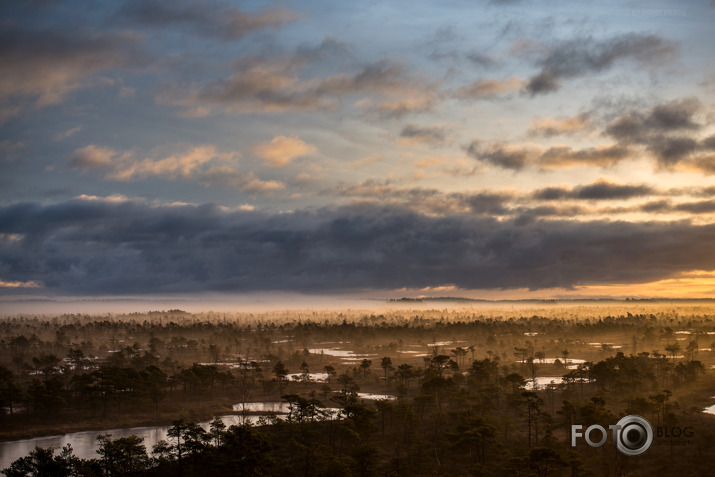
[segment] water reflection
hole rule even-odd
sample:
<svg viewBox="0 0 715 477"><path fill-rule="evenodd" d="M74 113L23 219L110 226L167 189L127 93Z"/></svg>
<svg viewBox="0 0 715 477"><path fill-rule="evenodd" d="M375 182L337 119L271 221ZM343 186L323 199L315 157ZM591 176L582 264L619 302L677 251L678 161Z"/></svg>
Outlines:
<svg viewBox="0 0 715 477"><path fill-rule="evenodd" d="M555 386L563 383L563 378L559 376L553 377L536 377L533 379L529 379L524 387L525 389L530 390L541 390L546 388L549 386Z"/></svg>
<svg viewBox="0 0 715 477"><path fill-rule="evenodd" d="M14 461L29 454L37 446L46 448L50 447L57 450L68 444L72 446L74 455L83 459L98 458L97 452L98 447L97 436L109 434L115 439L135 435L144 439L142 443L150 454L153 446L161 440L168 440L168 431L171 426L156 426L154 427L140 427L77 432L60 435L5 442L0 442L0 470L6 468ZM244 411L254 413L268 413L270 414L231 415L219 416L227 427L247 423L251 425L258 425L269 424L276 420L284 420L288 418L289 407L287 403L275 402L253 402L249 403L240 403L233 406L233 410L239 412ZM327 419L339 418L340 408L321 408ZM210 420L197 423L208 431L210 426Z"/></svg>

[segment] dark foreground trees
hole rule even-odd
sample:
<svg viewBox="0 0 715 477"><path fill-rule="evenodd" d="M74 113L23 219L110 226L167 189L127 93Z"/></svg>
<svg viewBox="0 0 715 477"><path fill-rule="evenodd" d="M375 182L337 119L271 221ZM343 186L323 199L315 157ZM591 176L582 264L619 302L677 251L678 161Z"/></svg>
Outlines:
<svg viewBox="0 0 715 477"><path fill-rule="evenodd" d="M8 477L98 477L103 476L116 477L128 475L150 475L175 477L179 475L244 476L266 475L273 465L273 460L268 454L271 449L268 437L257 429L246 426L234 426L219 431L220 436L212 442L212 436L196 424L177 421L171 429L170 435L179 436L172 443L160 442L149 457L141 438L133 436L112 440L110 435L99 436L98 459L80 459L73 455L72 446L66 445L56 456L51 448L36 448L27 456L19 459L2 471Z"/></svg>

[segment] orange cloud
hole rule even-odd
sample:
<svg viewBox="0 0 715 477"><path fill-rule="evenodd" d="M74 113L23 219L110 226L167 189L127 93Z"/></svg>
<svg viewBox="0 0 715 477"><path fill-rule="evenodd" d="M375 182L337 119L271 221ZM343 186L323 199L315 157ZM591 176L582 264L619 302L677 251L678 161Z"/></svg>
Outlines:
<svg viewBox="0 0 715 477"><path fill-rule="evenodd" d="M87 146L76 150L70 163L73 167L84 168L94 168L108 165L117 154L113 149L105 147L93 145L89 145Z"/></svg>
<svg viewBox="0 0 715 477"><path fill-rule="evenodd" d="M0 288L44 288L44 283L37 281L8 281L0 280Z"/></svg>
<svg viewBox="0 0 715 477"><path fill-rule="evenodd" d="M297 137L289 137L280 135L274 138L269 142L256 145L252 148L253 153L265 161L268 166L274 168L287 166L295 158L316 152L317 148L303 141Z"/></svg>
<svg viewBox="0 0 715 477"><path fill-rule="evenodd" d="M199 146L194 148L183 154L173 155L157 160L148 158L138 161L130 160L126 161L109 174L108 178L121 181L124 181L136 178L144 178L152 176L162 176L170 178L187 177L191 176L200 166L216 158L228 158L234 156L230 154L221 154L217 152L214 146Z"/></svg>
<svg viewBox="0 0 715 477"><path fill-rule="evenodd" d="M557 136L555 135L570 135L582 131L590 126L589 122L585 117L580 116L569 118L543 118L532 120L532 126L529 130L529 135Z"/></svg>

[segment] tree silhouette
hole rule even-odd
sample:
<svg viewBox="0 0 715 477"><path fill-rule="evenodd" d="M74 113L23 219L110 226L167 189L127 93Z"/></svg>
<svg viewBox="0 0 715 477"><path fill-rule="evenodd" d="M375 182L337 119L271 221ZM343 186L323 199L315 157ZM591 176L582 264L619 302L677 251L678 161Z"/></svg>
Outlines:
<svg viewBox="0 0 715 477"><path fill-rule="evenodd" d="M362 368L363 374L363 380L365 380L367 371L368 371L372 364L372 361L368 359L363 359L360 365L361 370Z"/></svg>
<svg viewBox="0 0 715 477"><path fill-rule="evenodd" d="M99 446L97 452L100 456L100 461L103 467L105 475L112 476L123 476L131 473L140 472L146 469L149 463L149 458L146 452L146 448L142 443L144 439L134 435L113 440L111 438L111 433L106 435L98 436Z"/></svg>
<svg viewBox="0 0 715 477"><path fill-rule="evenodd" d="M387 380L387 374L388 370L393 370L392 361L390 357L383 357L381 361L381 367L383 368L384 372L384 378L386 382Z"/></svg>

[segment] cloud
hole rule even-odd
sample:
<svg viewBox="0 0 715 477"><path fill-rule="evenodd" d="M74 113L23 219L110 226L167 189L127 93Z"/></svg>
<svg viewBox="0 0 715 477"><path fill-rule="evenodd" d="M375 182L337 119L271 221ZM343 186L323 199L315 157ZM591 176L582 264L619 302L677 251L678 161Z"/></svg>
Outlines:
<svg viewBox="0 0 715 477"><path fill-rule="evenodd" d="M678 100L674 100L655 106L643 123L653 129L664 131L681 130L685 129L694 130L699 129L700 125L693 120L694 115L702 109L702 104L697 98L691 97Z"/></svg>
<svg viewBox="0 0 715 477"><path fill-rule="evenodd" d="M320 60L330 58L352 59L351 49L349 45L330 36L326 36L318 45L313 45L305 43L298 46L296 51L300 57L313 60Z"/></svg>
<svg viewBox="0 0 715 477"><path fill-rule="evenodd" d="M481 141L475 140L465 147L466 153L475 159L495 165L502 168L516 170L521 170L534 160L532 158L539 155L538 149L524 146L499 144L494 142L485 147L482 145Z"/></svg>
<svg viewBox="0 0 715 477"><path fill-rule="evenodd" d="M321 95L327 94L339 96L363 92L382 94L399 94L409 81L407 72L403 66L397 63L383 60L371 63L364 66L355 74L336 74L321 81L316 88L316 92Z"/></svg>
<svg viewBox="0 0 715 477"><path fill-rule="evenodd" d="M695 158L688 164L684 167L687 169L689 168L703 173L707 175L715 174L715 154L710 154L708 155L704 155Z"/></svg>
<svg viewBox="0 0 715 477"><path fill-rule="evenodd" d="M392 99L387 99L376 102L370 99L363 100L357 103L360 106L366 107L380 117L388 119L394 119L401 118L407 115L431 111L435 105L436 101L436 96L431 93L418 93L408 98Z"/></svg>
<svg viewBox="0 0 715 477"><path fill-rule="evenodd" d="M610 183L604 180L600 180L593 184L586 186L580 186L573 189L572 196L579 199L598 200L620 200L646 196L654 193L654 189L646 185L626 185Z"/></svg>
<svg viewBox="0 0 715 477"><path fill-rule="evenodd" d="M473 65L484 68L489 68L494 66L498 63L493 57L489 55L476 52L473 52L466 55L467 60L469 60Z"/></svg>
<svg viewBox="0 0 715 477"><path fill-rule="evenodd" d="M548 201L561 200L569 197L571 192L570 188L553 186L539 189L531 193L533 198L539 200L544 200Z"/></svg>
<svg viewBox="0 0 715 477"><path fill-rule="evenodd" d="M119 155L117 152L110 148L94 145L88 145L75 151L72 157L70 164L72 167L79 168L90 169L107 166L111 164L113 158Z"/></svg>
<svg viewBox="0 0 715 477"><path fill-rule="evenodd" d="M151 27L176 27L184 30L189 29L203 36L230 40L240 38L254 31L267 28L276 28L295 20L299 17L298 13L292 10L273 7L249 13L242 12L229 4L215 1L157 0L128 0L116 11L115 18L121 21L125 21L134 26L139 24Z"/></svg>
<svg viewBox="0 0 715 477"><path fill-rule="evenodd" d="M472 212L488 215L505 215L509 214L509 209L508 204L514 197L514 193L504 192L490 192L492 191L469 194L465 194L461 197L463 202L468 205Z"/></svg>
<svg viewBox="0 0 715 477"><path fill-rule="evenodd" d="M192 178L206 187L221 186L242 190L253 193L268 193L284 189L285 185L283 182L274 180L264 180L259 178L252 172L243 172L238 170L233 167L219 164L220 165L212 165L195 173Z"/></svg>
<svg viewBox="0 0 715 477"><path fill-rule="evenodd" d="M56 141L60 141L65 139L73 135L82 130L82 125L75 127L56 134L53 138Z"/></svg>
<svg viewBox="0 0 715 477"><path fill-rule="evenodd" d="M270 142L256 145L252 148L253 153L265 161L269 167L284 167L290 164L292 160L298 157L313 153L317 151L316 147L306 143L297 137L287 137L282 135L274 137Z"/></svg>
<svg viewBox="0 0 715 477"><path fill-rule="evenodd" d="M90 78L94 75L110 69L134 69L146 64L147 55L138 49L138 36L130 33L92 33L82 29L44 30L26 30L7 23L0 31L0 108L5 119L21 113L26 107L42 108L62 102L67 94L90 84Z"/></svg>
<svg viewBox="0 0 715 477"><path fill-rule="evenodd" d="M530 166L542 169L549 169L590 166L601 167L609 167L630 156L630 152L627 147L615 145L576 149L566 146L554 146L547 149L540 145L524 144L513 144L494 142L484 145L480 141L476 140L465 146L465 152L474 159L494 165L501 168L518 171Z"/></svg>
<svg viewBox="0 0 715 477"><path fill-rule="evenodd" d="M671 213L675 212L686 213L690 215L711 214L715 214L715 200L709 200L685 202L676 203L666 200L657 200L642 205L638 208L643 212L654 213Z"/></svg>
<svg viewBox="0 0 715 477"><path fill-rule="evenodd" d="M696 131L702 127L695 120L695 116L703 108L701 103L697 98L689 97L669 101L655 106L648 111L633 111L625 113L609 123L603 133L622 142L637 143L647 143L655 135L660 135L668 133L688 131Z"/></svg>
<svg viewBox="0 0 715 477"><path fill-rule="evenodd" d="M534 162L542 168L559 168L581 166L609 167L629 157L630 153L629 148L617 145L612 145L578 149L574 149L567 146L555 146L548 149L539 156Z"/></svg>
<svg viewBox="0 0 715 477"><path fill-rule="evenodd" d="M626 145L638 145L644 147L656 161L659 168L670 169L677 168L695 170L709 174L713 171L712 157L708 152L713 150L714 140L710 137L701 140L696 135L705 126L696 120L704 107L697 98L690 97L669 101L658 105L646 111L640 110L628 111L616 118L606 125L603 134L609 136Z"/></svg>
<svg viewBox="0 0 715 477"><path fill-rule="evenodd" d="M586 115L580 115L580 116L568 118L540 118L532 120L532 124L527 134L531 136L539 136L550 137L562 135L572 135L580 133L590 128L591 124Z"/></svg>
<svg viewBox="0 0 715 477"><path fill-rule="evenodd" d="M625 200L633 198L638 198L653 195L659 192L649 185L617 184L601 179L591 184L577 186L572 188L564 187L548 187L535 190L531 194L532 199L550 201L570 199L583 200Z"/></svg>
<svg viewBox="0 0 715 477"><path fill-rule="evenodd" d="M702 201L682 203L678 204L674 206L674 210L691 213L692 214L706 214L715 213L715 200L708 200L706 201Z"/></svg>
<svg viewBox="0 0 715 477"><path fill-rule="evenodd" d="M513 203L520 199L519 194L509 190L485 190L477 192L458 192L446 193L434 188L412 187L400 187L388 181L368 180L356 185L343 185L330 192L339 196L359 199L359 203L387 204L417 213L442 216L456 214L469 213L488 216L493 215L510 215Z"/></svg>
<svg viewBox="0 0 715 477"><path fill-rule="evenodd" d="M687 223L548 220L498 220L471 212L432 217L386 204L357 204L347 207L272 215L253 210L229 210L209 204L161 206L138 202L74 200L56 204L19 203L0 207L0 233L23 235L22 242L0 244L4 283L42 281L50 292L73 294L176 293L204 290L228 291L287 290L308 292L435 287L453 285L462 289L567 288L590 284L644 283L673 277L682 272L715 270L715 226ZM483 197L475 202L488 209L491 199ZM550 213L545 209L534 213Z"/></svg>
<svg viewBox="0 0 715 477"><path fill-rule="evenodd" d="M367 180L357 185L341 185L332 190L324 191L325 194L354 199L359 203L381 204L412 211L432 215L441 215L466 212L471 209L466 199L467 195L458 193L446 194L436 188L410 187L398 187L390 181Z"/></svg>
<svg viewBox="0 0 715 477"><path fill-rule="evenodd" d="M504 80L485 79L481 79L469 85L458 88L455 93L456 98L467 100L470 99L492 99L504 94L516 92L524 88L525 80L515 77L511 77Z"/></svg>
<svg viewBox="0 0 715 477"><path fill-rule="evenodd" d="M413 124L409 124L404 127L400 133L400 138L398 142L401 145L430 144L438 144L443 143L446 139L446 132L445 128L437 126L420 127Z"/></svg>
<svg viewBox="0 0 715 477"><path fill-rule="evenodd" d="M524 207L513 210L516 215L514 221L518 224L526 224L545 217L558 218L565 218L583 216L593 212L577 205L541 205L533 207Z"/></svg>
<svg viewBox="0 0 715 477"><path fill-rule="evenodd" d="M547 71L543 71L529 80L526 86L526 90L532 94L532 95L543 94L554 92L561 88L562 84L559 76L552 72Z"/></svg>
<svg viewBox="0 0 715 477"><path fill-rule="evenodd" d="M246 112L280 112L292 110L309 111L334 109L337 105L334 99L323 97L317 93L313 84L301 80L297 73L303 64L299 59L283 58L267 61L252 59L242 61L240 70L227 80L215 82L196 92L191 93L179 102L189 100L190 104L205 103L224 107L229 111L238 110ZM179 96L186 95L182 91Z"/></svg>
<svg viewBox="0 0 715 477"><path fill-rule="evenodd" d="M459 215L468 213L503 219L512 219L521 223L545 217L585 217L589 216L614 217L629 213L638 212L654 213L671 212L702 214L708 213L711 200L678 203L674 205L670 199L676 197L710 197L714 194L707 188L667 189L663 190L647 184L630 183L617 183L602 179L590 183L573 186L552 186L536 189L530 192L522 192L509 189L456 192L446 192L433 188L401 186L391 181L368 180L356 185L342 185L323 194L352 199L354 204L387 205L416 213L437 216ZM441 163L437 158L426 158L422 166L435 166ZM605 206L600 204L611 202L618 204ZM657 198L646 202L637 199L646 199Z"/></svg>
<svg viewBox="0 0 715 477"><path fill-rule="evenodd" d="M234 157L230 154L218 154L214 146L206 145L194 147L181 154L170 155L159 159L148 158L139 160L131 159L126 159L116 164L113 171L106 177L113 180L124 181L154 177L164 177L169 179L188 178L195 174L201 166L219 157L226 159Z"/></svg>
<svg viewBox="0 0 715 477"><path fill-rule="evenodd" d="M595 40L591 38L583 38L561 42L548 50L536 63L541 67L541 71L531 78L526 85L525 90L532 95L546 94L556 91L561 87L563 79L583 76L608 70L620 61L633 61L641 65L657 66L672 59L677 51L677 45L656 35L648 34L629 33L605 40Z"/></svg>
<svg viewBox="0 0 715 477"><path fill-rule="evenodd" d="M664 167L670 167L682 161L687 158L698 149L698 142L690 137L665 137L659 136L651 139L647 147L647 149L655 155L659 164Z"/></svg>
<svg viewBox="0 0 715 477"><path fill-rule="evenodd" d="M29 281L8 281L0 279L0 288L43 288L44 286L43 282L33 280Z"/></svg>
<svg viewBox="0 0 715 477"><path fill-rule="evenodd" d="M364 65L352 74L340 73L321 78L317 77L305 79L300 73L306 69L306 58L302 55L269 59L257 58L245 58L239 63L238 71L229 78L189 89L171 87L157 97L158 103L186 107L190 113L198 108L221 108L227 111L274 113L290 111L329 111L337 108L344 97L360 97L356 104L385 117L399 117L409 113L425 111L431 109L437 98L436 87L410 75L401 64L385 60L375 62Z"/></svg>
<svg viewBox="0 0 715 477"><path fill-rule="evenodd" d="M206 187L219 186L229 187L255 193L266 193L283 189L286 185L281 181L260 179L252 172L238 170L237 165L238 154L229 152L219 152L214 145L186 146L176 146L177 152L170 154L154 154L148 157L139 157L132 151L119 152L110 148L90 145L75 151L70 163L74 167L79 169L100 171L104 173L104 179L123 182L153 178L160 178L168 180L193 180Z"/></svg>

